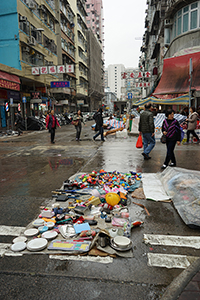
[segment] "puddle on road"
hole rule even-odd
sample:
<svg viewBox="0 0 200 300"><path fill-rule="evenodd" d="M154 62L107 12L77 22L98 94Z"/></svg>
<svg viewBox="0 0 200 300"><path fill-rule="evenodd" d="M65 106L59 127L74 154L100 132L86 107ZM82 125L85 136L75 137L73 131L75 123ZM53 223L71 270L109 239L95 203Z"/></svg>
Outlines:
<svg viewBox="0 0 200 300"><path fill-rule="evenodd" d="M0 161L0 167L1 171L0 176L0 195L3 196L15 195L19 196L22 195L38 197L51 197L51 191L60 188L64 180L75 174L84 164L84 159L80 158L72 157L61 157L57 155L52 157L19 157L21 158L13 157L8 158Z"/></svg>

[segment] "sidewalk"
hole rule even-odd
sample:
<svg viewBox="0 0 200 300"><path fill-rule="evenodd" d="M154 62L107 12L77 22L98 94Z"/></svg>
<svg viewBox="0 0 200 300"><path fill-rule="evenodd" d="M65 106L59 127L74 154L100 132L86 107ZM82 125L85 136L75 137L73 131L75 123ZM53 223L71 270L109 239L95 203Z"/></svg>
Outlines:
<svg viewBox="0 0 200 300"><path fill-rule="evenodd" d="M200 300L200 258L199 258L193 263L178 276L172 282L167 288L161 300Z"/></svg>

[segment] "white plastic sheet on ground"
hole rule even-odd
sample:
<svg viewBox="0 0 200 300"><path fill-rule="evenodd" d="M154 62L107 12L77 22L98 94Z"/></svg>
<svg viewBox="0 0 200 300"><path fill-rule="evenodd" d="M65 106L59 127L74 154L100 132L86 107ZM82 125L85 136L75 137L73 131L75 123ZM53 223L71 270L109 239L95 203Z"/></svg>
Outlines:
<svg viewBox="0 0 200 300"><path fill-rule="evenodd" d="M174 168L167 167L160 175L161 180L165 189L171 197L174 205L185 224L192 228L200 228L200 192L199 194L200 188L200 172L176 167Z"/></svg>
<svg viewBox="0 0 200 300"><path fill-rule="evenodd" d="M146 199L157 201L168 201L171 199L166 192L160 179L158 174L152 173L144 173L143 172L142 177L143 188Z"/></svg>

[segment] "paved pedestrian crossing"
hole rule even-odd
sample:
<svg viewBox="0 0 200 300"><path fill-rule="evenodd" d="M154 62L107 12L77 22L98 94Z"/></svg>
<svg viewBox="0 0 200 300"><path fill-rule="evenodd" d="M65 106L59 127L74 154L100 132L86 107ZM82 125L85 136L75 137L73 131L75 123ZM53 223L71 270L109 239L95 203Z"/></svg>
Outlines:
<svg viewBox="0 0 200 300"><path fill-rule="evenodd" d="M184 236L164 235L160 235L144 234L144 242L147 244L157 246L163 246L180 247L189 248L200 249L200 237L192 236ZM179 268L184 269L188 267L194 260L198 258L198 257L193 256L168 254L166 253L155 253L149 252L151 253L147 253L148 263L147 261L148 266L153 267Z"/></svg>

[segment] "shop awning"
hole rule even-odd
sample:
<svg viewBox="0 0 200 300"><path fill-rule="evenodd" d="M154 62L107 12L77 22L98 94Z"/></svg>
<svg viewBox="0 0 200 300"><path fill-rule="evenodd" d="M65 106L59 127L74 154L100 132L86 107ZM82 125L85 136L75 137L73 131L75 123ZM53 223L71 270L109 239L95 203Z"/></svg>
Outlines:
<svg viewBox="0 0 200 300"><path fill-rule="evenodd" d="M16 83L20 84L20 80L18 76L6 73L7 72L0 71L0 79L6 80Z"/></svg>
<svg viewBox="0 0 200 300"><path fill-rule="evenodd" d="M142 106L149 102L153 103L153 104L170 105L188 105L189 103L189 94L186 94L179 97L170 99L159 99L155 97L149 97L145 99L140 100L134 103L134 106Z"/></svg>
<svg viewBox="0 0 200 300"><path fill-rule="evenodd" d="M174 94L189 93L189 68L190 58L192 58L193 71L192 80L192 87L190 88L200 91L200 52L196 52L198 53L193 53L176 57L164 59L163 72L159 83L153 94L154 95Z"/></svg>

